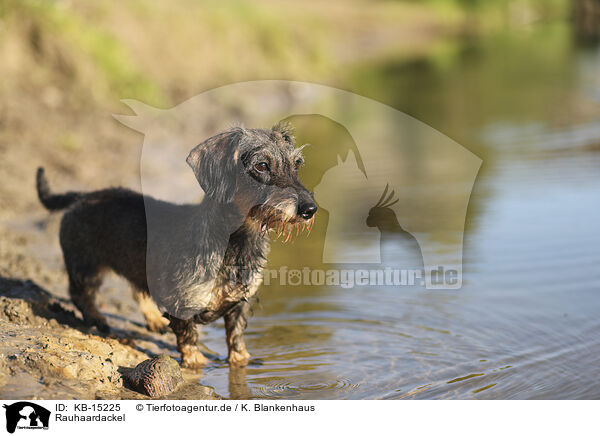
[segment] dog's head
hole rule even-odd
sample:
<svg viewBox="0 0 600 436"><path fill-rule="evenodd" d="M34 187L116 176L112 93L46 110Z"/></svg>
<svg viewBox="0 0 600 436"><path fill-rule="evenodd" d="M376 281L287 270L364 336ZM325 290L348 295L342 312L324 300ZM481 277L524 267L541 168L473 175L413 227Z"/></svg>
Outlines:
<svg viewBox="0 0 600 436"><path fill-rule="evenodd" d="M279 235L284 234L287 240L291 235L292 229L311 228L317 207L310 192L303 186L298 177L298 169L305 163L300 148L295 147L293 131L289 124L279 123L271 129L246 129L237 127L209 138L191 151L187 160L203 190L213 200L220 203L233 203L253 221L259 225L263 231L274 229Z"/></svg>

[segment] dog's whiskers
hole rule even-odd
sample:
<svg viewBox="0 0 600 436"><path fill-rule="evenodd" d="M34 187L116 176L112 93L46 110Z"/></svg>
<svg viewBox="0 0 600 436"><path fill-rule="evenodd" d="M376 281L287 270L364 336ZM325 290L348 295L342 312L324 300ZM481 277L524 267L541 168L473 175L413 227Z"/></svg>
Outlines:
<svg viewBox="0 0 600 436"><path fill-rule="evenodd" d="M282 243L290 242L293 238L299 236L302 232L306 231L308 236L311 232L314 221L314 219L306 221L301 221L285 218L272 216L266 219L260 228L263 236L268 234L271 231L273 231L272 236L273 240L281 240Z"/></svg>

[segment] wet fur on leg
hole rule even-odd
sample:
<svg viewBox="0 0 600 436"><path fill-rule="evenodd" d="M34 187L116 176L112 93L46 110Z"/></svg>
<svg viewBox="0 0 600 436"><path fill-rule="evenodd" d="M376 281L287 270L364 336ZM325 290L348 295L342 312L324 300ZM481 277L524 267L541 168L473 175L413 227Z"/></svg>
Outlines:
<svg viewBox="0 0 600 436"><path fill-rule="evenodd" d="M146 324L149 331L159 333L166 333L169 326L169 320L164 317L151 297L146 291L132 288L132 295L144 317L146 321Z"/></svg>

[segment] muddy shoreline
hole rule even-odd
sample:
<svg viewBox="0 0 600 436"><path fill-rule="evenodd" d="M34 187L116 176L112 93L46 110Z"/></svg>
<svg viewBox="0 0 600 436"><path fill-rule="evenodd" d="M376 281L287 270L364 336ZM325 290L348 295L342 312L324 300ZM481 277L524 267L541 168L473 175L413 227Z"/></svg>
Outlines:
<svg viewBox="0 0 600 436"><path fill-rule="evenodd" d="M51 216L31 224L30 232L23 232L4 222L0 226L0 384L0 399L138 399L150 398L124 386L123 373L143 361L158 354L167 354L177 359L174 334L153 334L146 329L131 297L122 295L128 289L124 283L112 279L102 291L99 300L112 328L111 335L103 335L95 329L84 325L77 310L66 296L66 277L60 262L56 233L59 216ZM183 370L184 383L177 390L165 398L216 399L220 398L209 388L201 385L202 374Z"/></svg>

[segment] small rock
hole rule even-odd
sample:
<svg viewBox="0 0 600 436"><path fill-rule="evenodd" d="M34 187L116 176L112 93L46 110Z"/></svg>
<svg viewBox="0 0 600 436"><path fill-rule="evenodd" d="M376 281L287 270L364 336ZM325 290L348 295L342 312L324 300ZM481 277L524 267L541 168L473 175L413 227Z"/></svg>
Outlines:
<svg viewBox="0 0 600 436"><path fill-rule="evenodd" d="M123 376L127 384L133 389L141 393L154 398L167 395L175 390L183 380L178 363L173 359L166 355L160 355L150 359L146 360L137 365L134 369L125 372Z"/></svg>

